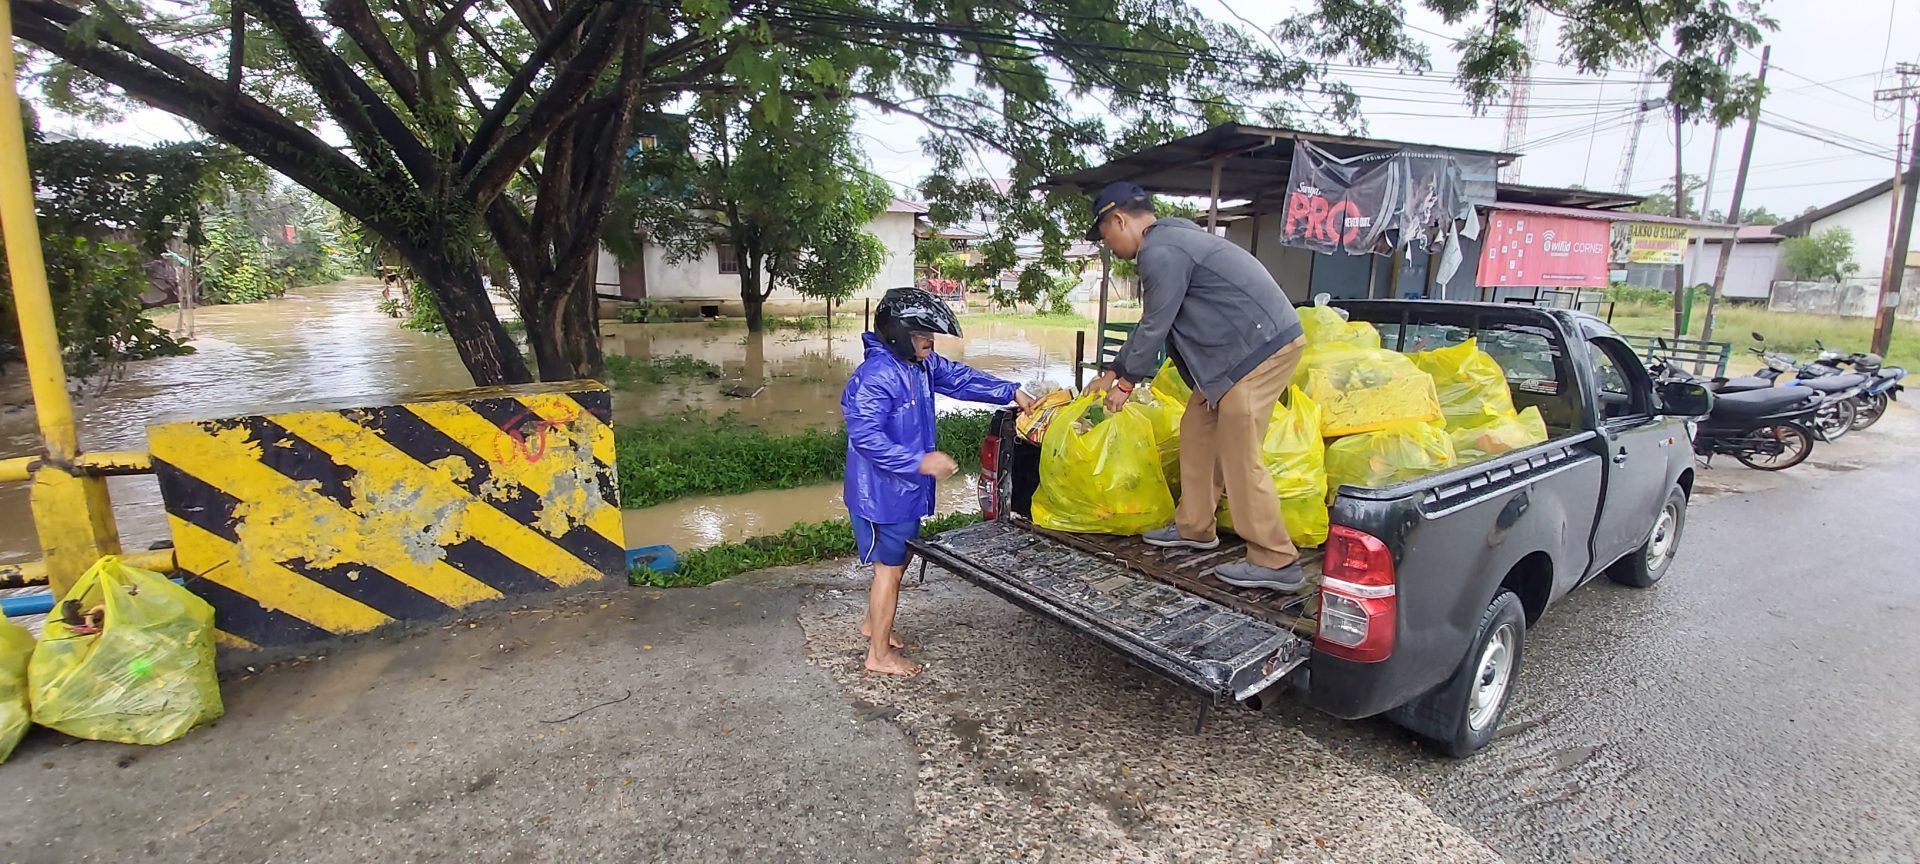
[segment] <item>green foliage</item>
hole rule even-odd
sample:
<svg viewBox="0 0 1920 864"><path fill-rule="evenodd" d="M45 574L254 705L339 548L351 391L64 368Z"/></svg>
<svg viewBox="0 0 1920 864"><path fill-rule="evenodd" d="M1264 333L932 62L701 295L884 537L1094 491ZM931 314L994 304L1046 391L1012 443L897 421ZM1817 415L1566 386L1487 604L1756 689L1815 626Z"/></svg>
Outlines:
<svg viewBox="0 0 1920 864"><path fill-rule="evenodd" d="M1847 228L1834 227L1810 235L1789 238L1782 243L1783 265L1790 278L1798 280L1839 281L1856 273L1860 268L1853 258L1853 236Z"/></svg>
<svg viewBox="0 0 1920 864"><path fill-rule="evenodd" d="M192 349L144 316L139 296L149 285L144 253L132 244L51 231L42 237L42 250L67 372L78 380L111 371L118 363L192 353ZM0 315L5 315L5 347L17 352L17 313L13 305L10 273L0 272Z"/></svg>
<svg viewBox="0 0 1920 864"><path fill-rule="evenodd" d="M282 295L286 286L271 274L271 262L264 242L243 219L230 212L217 212L208 219L207 236L199 273L201 302L208 304L252 303Z"/></svg>
<svg viewBox="0 0 1920 864"><path fill-rule="evenodd" d="M434 333L446 332L446 328L430 290L422 281L412 281L407 284L410 295L410 311L406 321L401 325L406 329L419 332Z"/></svg>
<svg viewBox="0 0 1920 864"><path fill-rule="evenodd" d="M620 311L620 318L623 323L647 323L656 315L655 305L651 300L641 299L622 307Z"/></svg>
<svg viewBox="0 0 1920 864"><path fill-rule="evenodd" d="M673 354L665 357L639 358L620 355L610 355L605 358L605 375L616 387L631 388L645 384L656 385L665 383L671 379L718 379L722 373L720 367L701 359L682 354Z"/></svg>
<svg viewBox="0 0 1920 864"><path fill-rule="evenodd" d="M730 414L714 420L694 412L677 417L622 424L616 431L617 459L621 507L646 507L689 496L727 494L766 489L782 489L830 481L843 476L847 442L844 430L809 430L782 435L744 424ZM936 420L936 446L953 456L964 467L977 466L979 443L984 438L991 415L986 412L946 414Z"/></svg>
<svg viewBox="0 0 1920 864"><path fill-rule="evenodd" d="M385 298L376 303L376 311L390 318L398 319L404 315L402 303L398 298Z"/></svg>
<svg viewBox="0 0 1920 864"><path fill-rule="evenodd" d="M799 523L778 534L689 551L681 557L679 568L673 573L660 573L647 568L636 568L629 573L630 585L653 587L685 587L705 585L745 573L772 567L804 564L852 556L857 552L851 524L848 520L841 519L814 523ZM951 514L928 519L922 522L920 536L927 537L979 522L982 515L973 512Z"/></svg>
<svg viewBox="0 0 1920 864"><path fill-rule="evenodd" d="M1616 283L1605 290L1606 298L1615 304L1614 312L1616 316L1630 316L1664 314L1668 316L1670 331L1673 302L1673 292L1660 288ZM1711 286L1700 283L1692 287L1695 318L1703 318Z"/></svg>

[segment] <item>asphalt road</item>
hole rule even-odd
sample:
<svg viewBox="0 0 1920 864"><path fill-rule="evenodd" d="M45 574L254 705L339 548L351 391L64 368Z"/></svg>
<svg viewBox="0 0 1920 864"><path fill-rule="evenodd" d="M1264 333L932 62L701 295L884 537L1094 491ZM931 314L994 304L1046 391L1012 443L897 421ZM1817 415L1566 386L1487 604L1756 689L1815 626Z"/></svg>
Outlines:
<svg viewBox="0 0 1920 864"><path fill-rule="evenodd" d="M1344 757L1397 778L1441 815L1515 862L1599 862L1910 862L1920 860L1920 518L1920 421L1907 409L1869 432L1822 449L1802 469L1764 476L1727 461L1703 475L1705 492L1691 509L1681 556L1664 580L1650 591L1593 583L1561 602L1528 634L1522 677L1499 740L1471 760L1450 763L1429 756L1385 722L1338 723L1294 707L1279 712Z"/></svg>

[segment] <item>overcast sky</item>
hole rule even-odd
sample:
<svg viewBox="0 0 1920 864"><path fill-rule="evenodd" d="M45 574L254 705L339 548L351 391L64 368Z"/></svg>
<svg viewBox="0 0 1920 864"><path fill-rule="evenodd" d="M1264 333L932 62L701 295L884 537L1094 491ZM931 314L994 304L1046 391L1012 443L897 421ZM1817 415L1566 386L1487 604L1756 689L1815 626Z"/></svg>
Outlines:
<svg viewBox="0 0 1920 864"><path fill-rule="evenodd" d="M1892 175L1896 120L1890 105L1872 103L1874 89L1894 83L1882 72L1898 61L1920 61L1920 0L1772 0L1765 5L1781 26L1766 38L1773 47L1773 69L1765 111L1769 122L1811 130L1848 146L1826 143L1763 125L1758 133L1746 202L1788 216L1835 200ZM1629 135L1638 71L1621 70L1599 79L1559 65L1554 26L1544 28L1525 141L1521 183L1615 189ZM1449 43L1464 27L1448 27L1430 13L1414 9L1407 22L1431 49L1434 71L1423 78L1379 73L1339 76L1359 90L1367 133L1378 138L1496 150L1503 148L1505 115L1501 109L1473 117L1449 79L1456 60ZM873 168L909 197L929 166L917 143L923 130L915 120L867 113L858 126ZM1667 113L1647 112L1628 191L1641 195L1672 186L1673 130ZM187 125L157 112L145 112L107 128L73 129L80 133L149 143L198 136ZM1193 0L1205 14L1238 24L1234 12L1265 28L1301 5L1300 0ZM1710 207L1727 208L1745 122L1726 129ZM1713 136L1710 128L1691 128L1681 137L1687 172L1705 175ZM1746 71L1758 71L1758 50L1743 60Z"/></svg>

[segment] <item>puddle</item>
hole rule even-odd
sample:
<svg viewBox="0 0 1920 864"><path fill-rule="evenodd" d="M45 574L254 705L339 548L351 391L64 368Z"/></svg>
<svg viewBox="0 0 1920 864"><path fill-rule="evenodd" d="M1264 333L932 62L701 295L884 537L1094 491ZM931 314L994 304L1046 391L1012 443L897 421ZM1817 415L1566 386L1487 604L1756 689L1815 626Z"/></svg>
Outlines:
<svg viewBox="0 0 1920 864"><path fill-rule="evenodd" d="M795 524L846 518L840 482L782 490L766 490L727 496L686 498L653 507L622 511L628 547L667 544L680 551L778 533ZM936 505L940 514L977 509L973 475L958 475L941 484Z"/></svg>

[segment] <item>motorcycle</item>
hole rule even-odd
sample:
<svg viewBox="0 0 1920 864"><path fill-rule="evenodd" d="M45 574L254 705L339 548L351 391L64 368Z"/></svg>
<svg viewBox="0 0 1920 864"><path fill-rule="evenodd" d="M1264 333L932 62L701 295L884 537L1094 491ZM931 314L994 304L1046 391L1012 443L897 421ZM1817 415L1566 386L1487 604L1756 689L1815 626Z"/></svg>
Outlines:
<svg viewBox="0 0 1920 864"><path fill-rule="evenodd" d="M1710 379L1687 373L1656 357L1649 368L1659 380L1698 383L1714 393L1711 412L1693 425L1693 452L1710 466L1713 455L1730 455L1753 470L1778 471L1800 464L1808 457L1819 434L1816 430L1817 418L1826 404L1820 392L1802 387L1767 387L1728 391L1715 390L1716 381L1724 384L1727 379Z"/></svg>
<svg viewBox="0 0 1920 864"><path fill-rule="evenodd" d="M1868 376L1868 381L1862 393L1854 398L1857 404L1856 416L1851 428L1856 431L1865 429L1875 424L1884 414L1890 402L1897 399L1904 386L1901 382L1908 372L1904 367L1884 366L1881 355L1864 352L1854 352L1843 356L1823 348L1821 360L1824 364L1831 353L1835 369L1841 364L1849 365L1856 373Z"/></svg>
<svg viewBox="0 0 1920 864"><path fill-rule="evenodd" d="M1803 387L1820 393L1822 397L1821 409L1813 427L1825 442L1834 442L1856 428L1861 401L1873 379L1869 375L1845 372L1832 362L1840 357L1835 351L1830 360L1822 344L1822 359L1804 363L1787 354L1766 350L1763 335L1756 332L1749 335L1763 345L1749 350L1763 359L1764 367L1752 376L1717 379L1709 386L1717 392L1730 393L1781 387ZM1782 384L1781 375L1792 375Z"/></svg>

